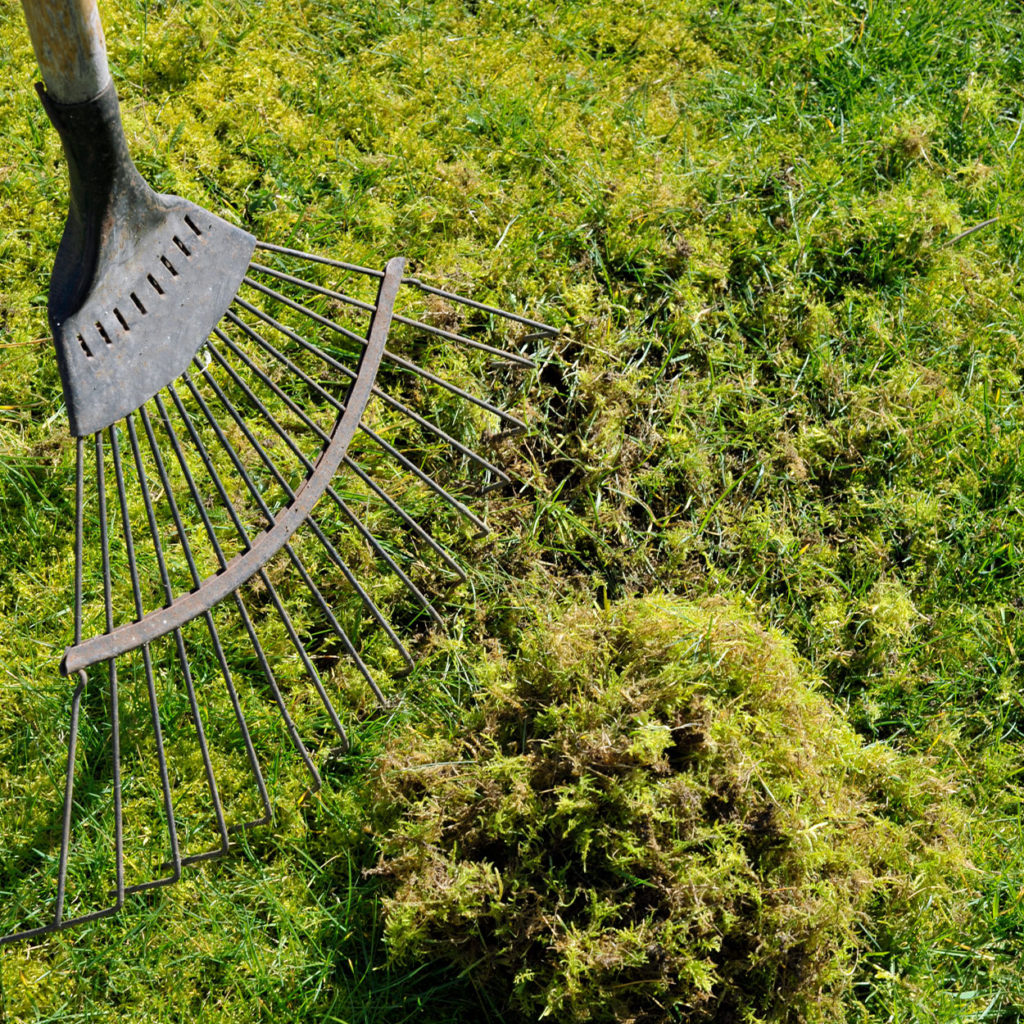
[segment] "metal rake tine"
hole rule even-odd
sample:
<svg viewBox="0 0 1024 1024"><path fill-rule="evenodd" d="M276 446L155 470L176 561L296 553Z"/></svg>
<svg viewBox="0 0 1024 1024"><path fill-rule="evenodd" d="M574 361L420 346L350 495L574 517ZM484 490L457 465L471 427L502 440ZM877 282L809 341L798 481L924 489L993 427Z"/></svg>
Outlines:
<svg viewBox="0 0 1024 1024"><path fill-rule="evenodd" d="M220 445L229 457L260 509L269 526L274 526L276 521L259 487L256 485L234 447L227 438L215 417L188 372L182 374L182 379L203 413L204 417L213 429ZM248 547L251 543L248 533L232 508L231 514L240 535ZM226 504L231 505L225 491L222 496ZM290 498L294 498L294 492L285 485ZM179 403L179 413L183 412Z"/></svg>
<svg viewBox="0 0 1024 1024"><path fill-rule="evenodd" d="M494 473L502 483L510 483L510 477L497 466L475 451L453 437L432 421L411 409L375 384L370 391L393 408L409 418L476 463L489 472ZM307 351L316 356L351 380L355 380L358 374L314 344L278 324L271 318L266 318L266 322L278 329L287 332L286 336ZM254 340L314 387L319 388L315 383L277 348L254 332ZM245 330L246 325L229 312L227 317Z"/></svg>
<svg viewBox="0 0 1024 1024"><path fill-rule="evenodd" d="M479 407L512 425L513 429L524 431L528 429L525 422L505 411L475 396L461 388L441 378L410 360L406 359L388 351L384 354L393 363L443 388L453 394Z"/></svg>
<svg viewBox="0 0 1024 1024"><path fill-rule="evenodd" d="M465 572L423 526L414 519L375 481L350 456L346 456L345 465L355 473L373 492L383 502L402 519L403 523L427 544L464 583L468 578Z"/></svg>
<svg viewBox="0 0 1024 1024"><path fill-rule="evenodd" d="M55 910L54 925L59 928L63 919L67 872L69 860L75 761L79 729L81 703L88 680L87 674L83 669L79 674L79 682L73 695L68 747L68 756L62 824L62 837L58 873L58 889ZM75 541L74 624L74 644L82 643L83 581L84 523L84 457L85 438L79 437L76 442L76 510Z"/></svg>
<svg viewBox="0 0 1024 1024"><path fill-rule="evenodd" d="M228 831L196 694L190 666L181 629L177 627L174 631L177 657L181 666L209 790L222 843L222 853L229 847ZM147 511L147 517L166 602L173 602L173 592L151 494L139 444L133 416L128 416L127 421L130 440ZM162 458L156 444L148 414L143 406L140 410L162 484L167 495L181 544L195 585L199 584L199 576ZM206 625L213 631L211 619Z"/></svg>
<svg viewBox="0 0 1024 1024"><path fill-rule="evenodd" d="M415 277L403 277L402 283L412 285L425 292L507 319L529 326L547 335L554 335L559 333L549 325L452 293L425 284ZM383 277L383 273L378 270L336 260L310 253L264 242L258 241L255 247L283 255L290 256L352 272L378 278Z"/></svg>
<svg viewBox="0 0 1024 1024"><path fill-rule="evenodd" d="M299 303L286 297L280 293L246 277L244 281L252 288L288 306L311 320L329 328L345 338L354 342L362 347L366 346L366 339L357 333L311 310ZM248 309L251 305L236 296L236 301ZM254 311L255 306L250 311Z"/></svg>
<svg viewBox="0 0 1024 1024"><path fill-rule="evenodd" d="M479 536L484 536L490 532L487 524L470 510L466 506L451 495L440 485L402 454L392 445L369 427L361 422L360 427L366 435L408 471L419 479L477 527L479 531Z"/></svg>
<svg viewBox="0 0 1024 1024"><path fill-rule="evenodd" d="M297 633L290 617L279 597L278 593L265 570L261 569L260 574L286 630L302 661L340 738L347 745L348 739L339 717L323 686L319 675ZM203 412L204 416L214 430L219 442L226 452L259 506L269 526L274 527L276 520L259 489L255 484L234 447L224 433L205 400L187 373L183 378ZM298 557L290 543L284 546L293 563L298 567ZM290 498L294 498L294 493L281 476L280 481ZM227 398L220 392L222 402L227 403ZM240 418L235 422L244 423ZM250 437L254 444L256 439Z"/></svg>
<svg viewBox="0 0 1024 1024"><path fill-rule="evenodd" d="M438 437L443 441L497 477L498 481L482 489L487 491L511 482L511 478L496 465L472 449L460 442L430 420L422 416L375 385L371 392L387 404Z"/></svg>
<svg viewBox="0 0 1024 1024"><path fill-rule="evenodd" d="M327 489L328 494L370 546L377 553L420 603L437 626L443 627L443 620L431 603L385 549L375 537L330 485Z"/></svg>
<svg viewBox="0 0 1024 1024"><path fill-rule="evenodd" d="M409 668L414 666L413 660L386 618L349 568L312 515L308 515L306 522L331 559L341 570L360 597L369 612L383 629ZM244 418L219 385L213 376L204 370L205 378L213 389L221 403L246 437L250 445L287 494L290 500L294 498L294 492L275 463L255 436ZM261 410L281 436L291 443L283 429L267 410ZM292 449L308 472L314 466L295 445ZM293 562L297 558L291 545L287 544L284 548ZM234 374L234 370L228 366L228 370L244 388L244 383Z"/></svg>
<svg viewBox="0 0 1024 1024"><path fill-rule="evenodd" d="M412 532L426 543L463 582L467 578L464 571L433 537L369 476L346 454L344 461L382 501L398 515ZM211 341L207 347L217 362L231 377L300 461L308 461L290 436L266 407L253 393L249 387ZM304 420L326 443L330 438L295 405L296 410ZM230 340L219 327L213 332L235 350ZM290 408L293 403L283 395Z"/></svg>
<svg viewBox="0 0 1024 1024"><path fill-rule="evenodd" d="M79 681L73 693L68 737L60 851L58 862L57 892L54 903L53 919L47 924L0 937L0 946L43 936L59 930L73 922L64 923L64 914L73 812L74 782L81 704L88 679L86 671L78 672ZM74 636L76 645L81 642L82 620L84 509L84 452L85 438L79 436L76 441L75 573L74 578Z"/></svg>
<svg viewBox="0 0 1024 1024"><path fill-rule="evenodd" d="M244 823L236 828L269 823L272 818L269 796L250 733L211 611L206 610L204 617L238 725L241 731L250 767L254 777L264 810L263 818ZM160 450L157 444L145 406L141 410L146 431L169 503L178 533L194 582L198 586L200 579L188 538ZM192 494L196 493L190 470L172 427L166 407L158 393L155 397L157 408L183 474L191 484ZM191 701L195 702L195 693L191 683L191 675L183 643L178 648L185 672ZM215 804L225 850L228 844L227 833L234 830L226 825L219 799ZM198 703L193 703L197 723L202 721L198 716ZM205 509L200 504L200 515L206 519ZM211 857L215 855L212 851L200 857ZM219 546L214 535L213 542L218 551Z"/></svg>
<svg viewBox="0 0 1024 1024"><path fill-rule="evenodd" d="M409 284L426 293L493 315L530 327L545 336L551 337L556 336L559 332L549 325L500 308L488 305L458 294L426 284L416 277L408 276L402 278L402 284Z"/></svg>
<svg viewBox="0 0 1024 1024"><path fill-rule="evenodd" d="M364 267L354 264L325 257L262 241L257 239L256 248L274 252L284 255L301 258L351 272L359 273L371 277L379 279L384 278L384 273L377 269Z"/></svg>
<svg viewBox="0 0 1024 1024"><path fill-rule="evenodd" d="M256 632L241 594L236 590L233 595L245 629L293 745L307 767L318 790L322 785L322 780L287 708L272 668ZM222 503L227 511L243 543L249 548L251 544L248 534L228 496L226 490L209 454L175 388L172 383L167 390L189 435L212 479ZM199 508L203 507L202 499L189 472L188 477L194 501ZM216 547L223 565L227 565L218 543ZM204 525L210 522L203 509ZM213 540L212 524L207 527Z"/></svg>
<svg viewBox="0 0 1024 1024"><path fill-rule="evenodd" d="M284 272L251 260L248 269L266 274L283 282L294 284L324 296L329 297L363 311L376 312L376 305L356 298L341 292L321 286Z"/></svg>
<svg viewBox="0 0 1024 1024"><path fill-rule="evenodd" d="M149 644L142 644L142 653L161 784L170 845L173 869L172 874L164 878L130 886L125 892L134 893L176 882L181 877L181 860L161 723ZM117 485L123 533L137 619L143 616L143 604L119 444L116 427L112 425L108 430ZM148 503L148 494L143 497Z"/></svg>
<svg viewBox="0 0 1024 1024"><path fill-rule="evenodd" d="M423 482L448 504L476 526L485 535L488 531L486 524L461 502L363 423L358 427L405 468ZM234 354L240 359L298 415L313 429L321 435L325 443L329 443L329 436L312 422L297 404L288 397L255 363L247 354L232 342L226 334L220 333L219 337L229 346ZM325 398L341 412L345 406L304 374L309 384L324 394ZM226 315L239 325L255 341L259 337L251 328L235 318L229 311Z"/></svg>
<svg viewBox="0 0 1024 1024"><path fill-rule="evenodd" d="M426 323L418 320L395 314L392 320L432 335L444 338L526 367L535 367L534 362L529 358ZM266 274L284 282L294 284L312 292L344 303L364 311L374 312L377 306L315 284L251 261L249 268ZM258 283L247 275L242 279L250 286L304 314L312 314L305 306L295 303L280 293Z"/></svg>
<svg viewBox="0 0 1024 1024"><path fill-rule="evenodd" d="M63 807L61 848L59 857L57 893L55 898L53 919L47 924L0 936L0 946L41 937L85 921L94 919L94 914L65 921L64 914L71 828L73 814L74 772L78 738L81 703L87 683L87 673L83 670L78 673L79 681L73 694L69 731L67 763ZM110 914L112 910L101 912L101 917Z"/></svg>
<svg viewBox="0 0 1024 1024"><path fill-rule="evenodd" d="M234 597L245 628L267 682L293 745L303 761L313 780L314 791L322 788L322 780L318 770L300 736L296 725L289 712L269 661L256 632L243 599L236 590Z"/></svg>
<svg viewBox="0 0 1024 1024"><path fill-rule="evenodd" d="M227 565L227 560L195 481L177 433L174 429L167 407L159 393L153 397L161 418L161 423L169 439L177 461L210 542L221 568ZM169 387L167 393L172 394Z"/></svg>
<svg viewBox="0 0 1024 1024"><path fill-rule="evenodd" d="M276 395L285 403L289 410L301 420L306 427L314 433L325 445L330 443L330 435L321 427L289 396L242 350L235 343L229 336L218 328L215 332L217 336L231 351L242 362ZM211 347L211 352L216 350Z"/></svg>
<svg viewBox="0 0 1024 1024"><path fill-rule="evenodd" d="M376 622L380 625L408 668L413 668L415 663L399 637L379 608L343 559L315 519L310 515L305 522L324 548L331 560L342 572ZM294 564L298 557L289 543L286 548Z"/></svg>
<svg viewBox="0 0 1024 1024"><path fill-rule="evenodd" d="M205 444L201 438L173 383L165 388L173 403L190 439L214 485L222 504L230 519L240 540L247 551L251 546L251 539L234 506ZM215 547L223 568L228 563L220 544L215 542ZM208 516L203 516L204 525L210 523L208 530L211 535L211 541L215 541L215 535L212 529L212 522ZM200 507L204 505L197 487L193 494L193 498ZM194 478L190 473L189 479L195 487ZM183 376L187 379L187 373Z"/></svg>
<svg viewBox="0 0 1024 1024"><path fill-rule="evenodd" d="M388 706L387 699L373 678L367 667L345 631L341 626L326 600L320 594L319 590L301 560L296 558L295 565L306 586L313 592L315 596L319 595L319 602L329 621L332 628L342 641L348 654L366 681L378 702L384 707Z"/></svg>
<svg viewBox="0 0 1024 1024"><path fill-rule="evenodd" d="M113 761L115 832L116 903L110 912L116 912L123 907L125 895L123 836L123 811L121 777L119 697L116 658L108 661L109 686L111 709L111 750ZM94 435L97 473L97 485L106 632L112 632L114 625L112 598L112 588L104 461L103 433L99 431Z"/></svg>
<svg viewBox="0 0 1024 1024"><path fill-rule="evenodd" d="M75 538L74 611L74 645L79 645L82 641L83 574L84 528L84 437L78 437L76 445L76 515Z"/></svg>
<svg viewBox="0 0 1024 1024"><path fill-rule="evenodd" d="M301 407L275 384L260 368L255 362L245 356L231 338L218 327L214 333L241 360L246 363L261 380L272 390L319 440L325 444L330 443L331 437L323 428L309 417ZM284 429L276 421L265 404L261 402L226 358L212 342L208 340L207 347L213 356L244 392L249 400L255 405L263 417L268 420L300 461L308 460Z"/></svg>
<svg viewBox="0 0 1024 1024"><path fill-rule="evenodd" d="M331 722L346 751L351 747L348 736L322 682L321 678L306 649L298 635L290 618L265 570L261 568L260 573L261 579L268 590L277 611L283 622L293 645L297 651ZM291 546L287 545L292 555Z"/></svg>
<svg viewBox="0 0 1024 1024"><path fill-rule="evenodd" d="M413 362L385 349L384 358L398 366L438 386L511 424L515 429L526 430L526 424L511 414L427 370ZM236 295L234 303L282 333L297 343L302 344L305 340L271 316L240 297ZM346 337L353 336L365 345L365 339L330 321L324 321L326 325ZM236 317L228 310L226 316L234 321ZM310 315L315 319L324 319L310 311Z"/></svg>
<svg viewBox="0 0 1024 1024"><path fill-rule="evenodd" d="M63 921L70 843L74 786L74 774L79 728L81 704L87 684L87 673L83 669L79 674L79 681L72 698L72 708L69 735L67 768L65 786L65 796L62 819L62 838L58 874L58 889L56 901L55 924L59 928Z"/></svg>

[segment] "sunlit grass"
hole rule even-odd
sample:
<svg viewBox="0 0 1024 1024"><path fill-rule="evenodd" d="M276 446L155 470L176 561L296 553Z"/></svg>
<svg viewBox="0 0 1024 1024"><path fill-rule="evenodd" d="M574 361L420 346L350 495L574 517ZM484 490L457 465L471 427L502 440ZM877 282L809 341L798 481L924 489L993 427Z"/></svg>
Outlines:
<svg viewBox="0 0 1024 1024"><path fill-rule="evenodd" d="M181 193L264 237L375 266L401 252L429 278L566 327L556 342L538 344L535 376L492 371L435 347L428 355L463 380L481 372L535 428L524 438L496 436L487 448L520 482L479 502L495 532L483 541L444 525L471 567L468 586L437 580L451 636L426 635L412 610L400 609L424 666L386 689L406 699L387 713L373 712L353 672L337 670L357 743L352 754L328 759L326 793L312 799L274 715L250 694L281 819L236 860L190 871L180 886L131 902L119 919L0 953L0 1020L502 1020L503 1009L450 970L388 967L374 883L361 874L377 857L361 779L388 732L430 714L457 725L487 643L512 656L540 609L666 590L692 600L726 592L791 639L855 729L947 774L969 811L977 876L972 929L952 928L924 956L887 949L848 1007L850 1019L1014 1021L1023 1013L1024 849L1020 815L1024 467L1020 463L1024 319L1019 288L1023 213L1020 12L1003 2L842 5L743 3L378 3L116 0L102 6L129 139L141 169L158 189ZM69 636L74 457L47 335L44 298L67 196L58 143L31 90L35 70L17 4L0 14L3 233L0 244L0 876L11 886L11 857L53 857L70 691L56 669ZM47 910L52 892L27 881L0 905L0 929ZM437 416L475 436L494 428L440 402ZM102 752L102 692L90 704ZM366 642L377 666L390 666L376 638ZM411 494L417 514L432 515L431 503ZM152 790L151 764L133 785Z"/></svg>

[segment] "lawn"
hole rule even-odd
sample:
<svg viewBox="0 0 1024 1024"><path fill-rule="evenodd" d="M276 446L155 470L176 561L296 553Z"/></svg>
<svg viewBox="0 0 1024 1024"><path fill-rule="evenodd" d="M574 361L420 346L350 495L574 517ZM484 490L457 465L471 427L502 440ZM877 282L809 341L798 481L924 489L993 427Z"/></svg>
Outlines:
<svg viewBox="0 0 1024 1024"><path fill-rule="evenodd" d="M307 691L294 712L326 784L314 794L273 708L252 687L259 670L243 639L230 642L274 804L275 823L240 837L238 856L190 868L179 885L131 898L118 917L0 951L0 1023L79 1020L424 1022L553 1020L1018 1021L1024 1018L1024 756L1022 674L1024 304L1018 279L1024 247L1024 16L1015 3L649 2L237 0L109 0L101 5L129 143L141 171L157 189L184 195L266 240L376 267L400 253L428 280L555 325L557 339L522 341L537 368L509 371L432 344L428 364L497 397L530 427L517 435L426 390L408 395L508 470L513 482L481 496L440 447L418 452L492 527L481 539L419 491L409 496L467 568L468 580L422 568L446 627L437 630L385 579L378 592L418 663L410 673L361 616L343 579L324 582L390 700L382 709L343 656L322 657L352 742L339 748ZM19 9L0 11L0 125L7 142L0 166L0 933L41 921L50 907L72 686L57 670L72 629L75 452L47 331L45 294L67 202L60 145L31 88L37 74ZM566 789L560 803L486 804L487 793L524 786L515 758L586 748L606 722L608 750L630 751L624 778L660 794L679 757L723 828L646 816L659 851L679 842L705 859L664 890L700 883L736 901L706 907L700 948L650 976L650 944L594 955L618 911L595 896L586 914L555 884L523 945L513 919L532 815L567 813L583 839L565 855L586 889L590 843L627 845L635 806L623 802L620 832L601 833L602 797ZM82 886L103 893L111 848L103 687L92 687L82 742L94 777L90 816L75 839ZM156 767L140 739L126 786L139 865L160 865ZM201 764L184 727L170 735L186 821L202 844ZM458 834L463 804L505 822L472 856ZM673 714L700 723L704 742L684 751L657 738ZM780 847L731 846L729 827L766 832L769 814ZM620 967L624 986L651 987L644 1010L618 1008ZM780 874L768 889L744 889L760 856ZM300 618L304 592L282 569L273 579ZM451 866L459 886L456 900L426 883ZM237 765L223 752L227 789L245 799ZM669 677L696 699L673 703L661 688ZM213 723L230 719L220 691L207 706ZM815 827L842 853L826 865Z"/></svg>

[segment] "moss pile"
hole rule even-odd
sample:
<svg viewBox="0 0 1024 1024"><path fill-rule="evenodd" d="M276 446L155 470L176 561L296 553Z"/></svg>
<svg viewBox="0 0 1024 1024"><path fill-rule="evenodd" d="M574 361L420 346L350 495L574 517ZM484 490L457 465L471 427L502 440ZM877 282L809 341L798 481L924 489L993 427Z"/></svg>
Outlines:
<svg viewBox="0 0 1024 1024"><path fill-rule="evenodd" d="M385 904L389 949L398 962L453 960L490 993L508 996L511 1020L606 1021L821 1021L845 1019L844 1000L886 944L926 944L931 923L960 914L973 869L958 839L960 813L948 787L922 760L899 755L883 744L865 744L826 700L791 645L734 604L647 600L623 602L603 613L578 609L530 634L513 659L495 653L480 669L482 696L458 733L407 728L396 735L376 769L377 811L386 839L377 871L395 885Z"/></svg>

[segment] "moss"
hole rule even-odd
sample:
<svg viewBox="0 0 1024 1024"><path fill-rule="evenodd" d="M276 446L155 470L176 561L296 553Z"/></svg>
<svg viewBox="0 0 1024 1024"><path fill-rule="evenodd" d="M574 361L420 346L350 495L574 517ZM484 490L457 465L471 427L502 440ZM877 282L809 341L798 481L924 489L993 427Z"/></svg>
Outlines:
<svg viewBox="0 0 1024 1024"><path fill-rule="evenodd" d="M865 968L862 957L883 932L890 942L927 944L931 922L965 914L973 869L957 835L963 818L947 784L923 760L900 756L882 744L864 744L818 691L815 678L787 641L735 604L718 601L695 604L651 598L619 603L602 613L578 608L534 630L513 659L496 654L478 666L483 693L455 735L442 728L425 740L420 729L398 731L378 765L376 814L385 836L379 867L394 887L385 902L388 945L396 961L453 960L479 983L508 993L517 1020L601 1021L738 1020L821 1021L845 1019L843 999ZM898 594L879 593L875 617L898 631L908 616Z"/></svg>

